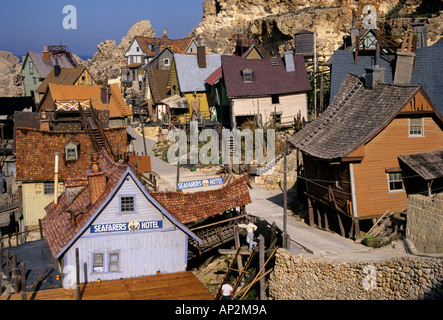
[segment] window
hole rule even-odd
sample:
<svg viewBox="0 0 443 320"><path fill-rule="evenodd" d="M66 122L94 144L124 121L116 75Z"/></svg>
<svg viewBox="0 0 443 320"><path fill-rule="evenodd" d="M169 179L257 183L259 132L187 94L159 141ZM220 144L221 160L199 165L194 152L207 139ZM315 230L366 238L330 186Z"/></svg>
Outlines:
<svg viewBox="0 0 443 320"><path fill-rule="evenodd" d="M136 47L136 52L139 52L140 48L138 47Z"/></svg>
<svg viewBox="0 0 443 320"><path fill-rule="evenodd" d="M279 95L271 95L272 104L278 104L280 103L279 99Z"/></svg>
<svg viewBox="0 0 443 320"><path fill-rule="evenodd" d="M170 65L170 61L169 58L165 58L164 61L164 66L169 66Z"/></svg>
<svg viewBox="0 0 443 320"><path fill-rule="evenodd" d="M76 143L70 142L65 145L65 157L66 161L73 161L78 160L78 151Z"/></svg>
<svg viewBox="0 0 443 320"><path fill-rule="evenodd" d="M275 123L280 125L281 121L282 112L277 111L274 115L274 112L271 112L271 117L274 122L274 117L275 119Z"/></svg>
<svg viewBox="0 0 443 320"><path fill-rule="evenodd" d="M120 197L120 211L123 213L133 212L135 211L134 200L134 196L124 196Z"/></svg>
<svg viewBox="0 0 443 320"><path fill-rule="evenodd" d="M242 71L243 81L245 83L252 83L253 81L253 71L249 68L247 68Z"/></svg>
<svg viewBox="0 0 443 320"><path fill-rule="evenodd" d="M389 191L402 191L404 190L402 177L402 173L400 172L394 172L392 173L388 173L388 177Z"/></svg>
<svg viewBox="0 0 443 320"><path fill-rule="evenodd" d="M130 55L129 62L131 65L134 61L134 58L131 56Z"/></svg>
<svg viewBox="0 0 443 320"><path fill-rule="evenodd" d="M420 137L424 136L424 131L423 118L410 118L409 121L409 136L415 136Z"/></svg>
<svg viewBox="0 0 443 320"><path fill-rule="evenodd" d="M333 165L333 170L335 181L336 187L341 188L343 188L342 178L341 175L341 171L339 166L335 165L334 167Z"/></svg>
<svg viewBox="0 0 443 320"><path fill-rule="evenodd" d="M34 65L32 61L30 61L29 64L29 72L30 74L34 74Z"/></svg>
<svg viewBox="0 0 443 320"><path fill-rule="evenodd" d="M52 182L44 182L44 195L53 195L54 193L54 183Z"/></svg>
<svg viewBox="0 0 443 320"><path fill-rule="evenodd" d="M111 272L118 272L119 270L119 253L117 252L112 252L110 253L109 254L109 267L108 271Z"/></svg>
<svg viewBox="0 0 443 320"><path fill-rule="evenodd" d="M102 272L104 271L103 264L103 253L95 253L97 254L93 254L93 272L96 273Z"/></svg>

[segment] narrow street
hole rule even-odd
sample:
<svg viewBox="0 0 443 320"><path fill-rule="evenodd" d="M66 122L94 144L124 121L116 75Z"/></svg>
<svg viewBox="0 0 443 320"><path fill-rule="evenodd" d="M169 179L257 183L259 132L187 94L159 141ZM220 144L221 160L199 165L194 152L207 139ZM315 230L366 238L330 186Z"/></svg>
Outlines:
<svg viewBox="0 0 443 320"><path fill-rule="evenodd" d="M294 253L314 257L322 257L330 259L348 261L380 258L381 259L407 255L402 242L400 241L395 245L389 245L382 248L374 249L334 233L311 227L299 220L288 211L287 226L287 231L290 237L290 251ZM252 184L253 187L250 191L252 203L246 206L247 212L271 223L275 222L278 227L283 231L283 192L280 190L269 190L258 184ZM152 149L156 142L145 137L147 151L151 158L151 162L152 170L158 174L161 178L159 182L160 191L175 191L175 187L177 171L176 166L171 165L159 159L152 154ZM180 169L180 181L190 181L202 179L218 177L215 173L210 172L206 173L200 171L192 172L184 169ZM128 125L127 132L133 138L134 150L140 154L144 153L143 137ZM209 188L199 188L187 189L186 192L195 192L210 189ZM288 193L288 203L291 198L297 196L293 190ZM300 244L312 251L312 254L302 248Z"/></svg>

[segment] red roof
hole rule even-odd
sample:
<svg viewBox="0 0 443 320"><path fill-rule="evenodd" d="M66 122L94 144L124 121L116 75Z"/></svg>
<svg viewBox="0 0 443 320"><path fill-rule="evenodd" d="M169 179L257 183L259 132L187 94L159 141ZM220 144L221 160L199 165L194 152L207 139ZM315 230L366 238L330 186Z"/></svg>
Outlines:
<svg viewBox="0 0 443 320"><path fill-rule="evenodd" d="M246 205L252 202L247 185L246 175L232 183L216 190L202 191L194 193L170 192L151 192L150 194L180 222L186 224L208 218L232 209Z"/></svg>
<svg viewBox="0 0 443 320"><path fill-rule="evenodd" d="M222 55L222 61L223 75L228 97L246 97L269 96L273 94L289 94L305 92L311 90L311 86L308 77L303 56L293 55L295 71L290 72L286 71L285 60L281 58L261 59L246 59L235 56ZM253 71L253 81L248 83L243 82L242 71L248 68Z"/></svg>
<svg viewBox="0 0 443 320"><path fill-rule="evenodd" d="M218 67L205 81L205 82L211 85L215 85L222 77L223 75L222 71L222 67Z"/></svg>
<svg viewBox="0 0 443 320"><path fill-rule="evenodd" d="M103 149L100 154L98 160L101 171L108 172L108 182L105 190L95 203L91 203L90 190L87 184L70 205L67 204L67 192L65 192L59 197L57 206L54 206L54 201L45 207L46 215L42 221L42 227L50 250L55 257L69 242L70 242L100 206L113 189L127 168L127 166L122 164L118 165L114 162L109 154ZM75 225L71 220L71 212L76 213Z"/></svg>

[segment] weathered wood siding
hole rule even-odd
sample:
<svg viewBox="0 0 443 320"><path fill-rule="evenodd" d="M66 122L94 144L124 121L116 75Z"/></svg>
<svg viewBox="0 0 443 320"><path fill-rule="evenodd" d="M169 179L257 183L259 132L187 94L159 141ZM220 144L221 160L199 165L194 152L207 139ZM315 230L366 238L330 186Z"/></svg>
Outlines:
<svg viewBox="0 0 443 320"><path fill-rule="evenodd" d="M351 214L349 203L352 199L351 194L351 189L349 163L332 164L329 162L323 161L319 161L315 164L315 160L304 154L303 160L306 176L307 189L309 193L318 198L329 202L334 207L336 202L338 208L347 213ZM340 185L335 174L336 169L341 177L341 183Z"/></svg>
<svg viewBox="0 0 443 320"><path fill-rule="evenodd" d="M103 209L92 225L138 221L155 221L162 220L163 224L161 229L91 233L89 226L84 233L69 249L64 257L63 265L71 268L76 266L75 248L79 248L79 258L81 270L81 282L101 280L111 280L123 278L136 277L156 274L158 270L162 273L182 272L186 270L187 260L187 236L184 232L173 225L170 220L154 207L137 186L130 176L110 201ZM135 196L135 213L120 213L119 196ZM104 272L94 273L92 269L93 253L103 253L104 259ZM109 254L112 252L119 252L119 272L108 272ZM66 277L64 285L68 286L69 277Z"/></svg>
<svg viewBox="0 0 443 320"><path fill-rule="evenodd" d="M413 153L430 151L443 147L443 133L442 129L431 115L424 114L424 137L409 137L409 117L404 117L400 116L396 118L381 132L373 139L365 145L365 156L362 162L354 164L354 173L358 217L382 215L386 210L395 211L402 211L406 209L408 201L406 191L401 191L389 192L388 183L388 176L385 169L400 167L398 157L399 155Z"/></svg>
<svg viewBox="0 0 443 320"><path fill-rule="evenodd" d="M255 115L260 113L262 118L263 124L273 119L271 114L274 110L278 113L281 112L282 122L293 121L293 117L297 117L298 113L300 113L302 118L307 119L307 96L304 92L303 94L283 95L279 95L279 103L273 105L271 97L249 98L232 98L232 113L234 118L238 116Z"/></svg>

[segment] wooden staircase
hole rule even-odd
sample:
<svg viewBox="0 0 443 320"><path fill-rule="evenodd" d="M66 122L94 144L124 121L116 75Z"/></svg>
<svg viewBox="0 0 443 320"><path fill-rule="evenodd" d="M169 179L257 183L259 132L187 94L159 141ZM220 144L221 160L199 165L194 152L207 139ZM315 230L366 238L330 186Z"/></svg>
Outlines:
<svg viewBox="0 0 443 320"><path fill-rule="evenodd" d="M118 98L115 98L114 101L119 109L120 112L122 117L128 115L125 109L122 104ZM109 86L110 97L111 96L116 97L116 94L111 86Z"/></svg>
<svg viewBox="0 0 443 320"><path fill-rule="evenodd" d="M84 128L90 138L93 148L95 152L99 152L104 148L117 162L117 159L107 139L103 129L101 126L96 114L92 106L86 109L80 108L81 119Z"/></svg>

